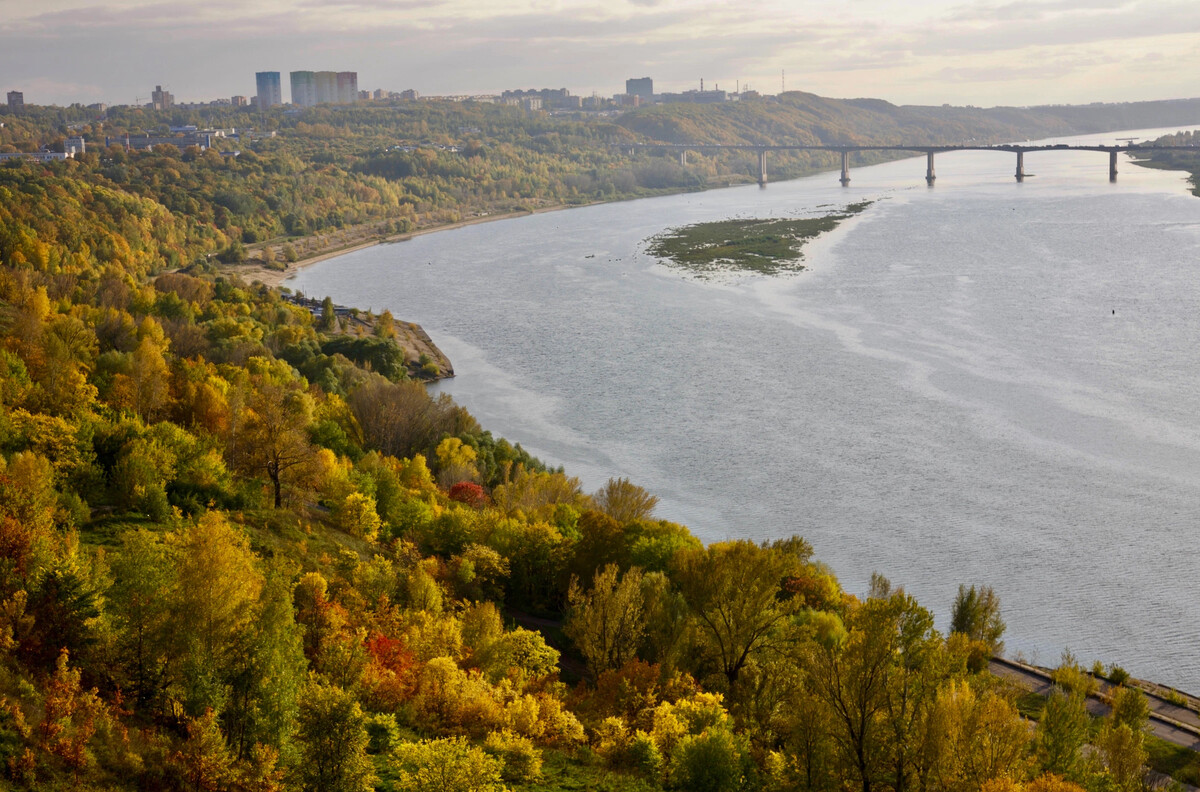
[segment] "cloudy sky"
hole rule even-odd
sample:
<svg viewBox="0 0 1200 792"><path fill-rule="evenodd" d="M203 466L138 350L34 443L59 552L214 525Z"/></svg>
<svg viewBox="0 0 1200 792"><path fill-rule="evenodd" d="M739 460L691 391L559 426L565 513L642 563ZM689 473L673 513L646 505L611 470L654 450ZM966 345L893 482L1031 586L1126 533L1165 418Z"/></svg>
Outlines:
<svg viewBox="0 0 1200 792"><path fill-rule="evenodd" d="M905 104L1021 105L1193 97L1200 94L1200 2L1189 0L717 0L205 0L195 3L154 0L0 0L0 90L24 90L27 103L42 104L145 101L158 83L184 101L254 94L254 71L283 71L286 101L288 70L357 70L360 88L417 89L422 95L494 93L506 88L565 87L579 95L620 93L627 77L652 76L659 92L715 85L732 90L737 84L776 94L786 71L786 87L834 97L878 97Z"/></svg>

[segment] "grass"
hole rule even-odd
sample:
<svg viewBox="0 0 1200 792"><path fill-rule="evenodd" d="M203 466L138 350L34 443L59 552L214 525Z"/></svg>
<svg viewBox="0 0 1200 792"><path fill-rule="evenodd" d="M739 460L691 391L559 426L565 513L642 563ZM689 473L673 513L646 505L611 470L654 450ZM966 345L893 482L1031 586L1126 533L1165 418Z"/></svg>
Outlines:
<svg viewBox="0 0 1200 792"><path fill-rule="evenodd" d="M1200 756L1188 749L1168 742L1147 733L1144 744L1148 754L1147 764L1154 770L1170 776L1180 782L1195 786L1200 785Z"/></svg>
<svg viewBox="0 0 1200 792"><path fill-rule="evenodd" d="M807 241L834 229L842 221L864 210L871 202L860 202L846 206L842 211L814 218L794 219L775 218L761 219L734 219L703 223L671 229L650 239L646 251L670 265L704 276L728 272L750 272L770 276L803 270L801 249Z"/></svg>

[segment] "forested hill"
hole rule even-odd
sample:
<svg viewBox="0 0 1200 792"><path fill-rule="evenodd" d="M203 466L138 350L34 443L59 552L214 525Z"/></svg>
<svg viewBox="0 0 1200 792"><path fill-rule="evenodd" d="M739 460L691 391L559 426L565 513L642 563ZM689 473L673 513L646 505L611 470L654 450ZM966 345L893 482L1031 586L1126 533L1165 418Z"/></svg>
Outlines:
<svg viewBox="0 0 1200 792"><path fill-rule="evenodd" d="M643 190L694 187L739 160L712 160L686 170L662 157L631 162L605 145L634 135L611 121L564 120L497 107L418 103L265 115L115 110L102 122L81 109L32 108L23 116L1 115L0 145L33 150L77 131L90 141L82 158L45 163L15 160L0 165L0 789L244 792L553 792L751 792L1139 792L1147 759L1189 781L1198 779L1194 754L1162 754L1143 734L1147 704L1133 687L1107 689L1112 715L1092 723L1084 697L1099 684L1067 654L1047 700L1029 699L985 671L1005 629L993 591L966 587L952 603L923 604L878 576L868 592L847 592L802 538L701 544L686 527L656 517L654 496L621 477L588 494L578 480L485 431L464 409L412 379L430 364L401 355L388 313L361 324L229 274L210 258L238 259L248 247L375 223L408 226L529 202L606 199ZM166 144L147 152L103 145L103 138L188 123L254 127L212 149ZM952 610L950 635L935 630L931 604ZM1115 684L1128 675L1097 666Z"/></svg>
<svg viewBox="0 0 1200 792"><path fill-rule="evenodd" d="M901 144L933 144L966 142L999 143L1051 136L1200 123L1200 99L1082 106L1008 107L987 108L940 106L898 106L879 99L832 99L801 92L788 92L777 101L753 100L720 104L667 104L637 109L620 117L619 125L650 141L677 143L748 144Z"/></svg>

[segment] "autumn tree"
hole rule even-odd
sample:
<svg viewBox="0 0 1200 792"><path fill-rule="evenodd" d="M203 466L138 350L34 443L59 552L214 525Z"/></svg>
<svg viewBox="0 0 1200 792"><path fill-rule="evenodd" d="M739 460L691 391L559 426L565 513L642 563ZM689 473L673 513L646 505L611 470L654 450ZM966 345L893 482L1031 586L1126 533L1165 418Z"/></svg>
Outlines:
<svg viewBox="0 0 1200 792"><path fill-rule="evenodd" d="M178 564L176 574L175 623L188 623L191 628L178 634L183 665L182 674L183 697L187 710L196 717L209 708L221 712L228 698L227 678L234 664L243 634L250 627L263 585L263 579L244 533L216 512L207 512L194 524L185 529L176 539Z"/></svg>
<svg viewBox="0 0 1200 792"><path fill-rule="evenodd" d="M640 520L650 519L658 502L658 497L652 495L626 478L611 478L591 497L597 509L622 524Z"/></svg>
<svg viewBox="0 0 1200 792"><path fill-rule="evenodd" d="M312 398L300 388L300 384L294 380L282 385L263 378L256 378L237 417L237 422L231 432L229 455L235 468L249 475L265 475L272 484L274 508L282 508L284 485L304 480L311 474L316 453L307 436L307 429L312 420L313 408Z"/></svg>
<svg viewBox="0 0 1200 792"><path fill-rule="evenodd" d="M577 578L572 578L567 597L568 619L564 630L584 656L593 680L603 671L617 669L634 658L645 630L643 615L642 572L635 568L621 575L618 566L610 564L596 574L591 589L584 593Z"/></svg>

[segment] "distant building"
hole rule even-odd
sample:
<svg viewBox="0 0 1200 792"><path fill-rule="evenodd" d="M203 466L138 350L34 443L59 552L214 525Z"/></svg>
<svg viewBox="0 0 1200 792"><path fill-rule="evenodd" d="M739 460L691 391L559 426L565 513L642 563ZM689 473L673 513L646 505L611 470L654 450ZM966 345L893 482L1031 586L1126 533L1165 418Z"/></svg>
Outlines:
<svg viewBox="0 0 1200 792"><path fill-rule="evenodd" d="M257 107L260 111L282 104L282 96L280 72L256 72Z"/></svg>
<svg viewBox="0 0 1200 792"><path fill-rule="evenodd" d="M174 104L174 96L169 92L163 90L161 85L156 85L155 89L152 93L151 97L152 105L155 110L169 110Z"/></svg>
<svg viewBox="0 0 1200 792"><path fill-rule="evenodd" d="M357 72L309 71L290 72L292 104L299 107L310 107L320 104L332 103L351 104L359 100Z"/></svg>
<svg viewBox="0 0 1200 792"><path fill-rule="evenodd" d="M298 107L311 107L317 103L316 82L316 73L312 71L295 71L290 73L291 103Z"/></svg>
<svg viewBox="0 0 1200 792"><path fill-rule="evenodd" d="M184 135L166 137L160 136L137 136L129 135L105 138L105 146L121 145L127 150L147 150L159 145L171 145L182 151L191 146L195 146L201 150L205 150L211 147L214 134L207 132L195 132Z"/></svg>
<svg viewBox="0 0 1200 792"><path fill-rule="evenodd" d="M500 101L504 104L521 106L527 109L550 109L572 107L574 103L567 89L506 90L502 93ZM531 104L539 104L532 108ZM539 100L535 103L530 101Z"/></svg>
<svg viewBox="0 0 1200 792"><path fill-rule="evenodd" d="M642 78L634 78L626 80L626 87L625 94L640 97L643 104L649 104L654 101L653 84L652 78L648 77Z"/></svg>
<svg viewBox="0 0 1200 792"><path fill-rule="evenodd" d="M246 107L249 103L247 97L239 95L231 96L231 105L234 107ZM255 99L257 99L256 95Z"/></svg>
<svg viewBox="0 0 1200 792"><path fill-rule="evenodd" d="M322 104L335 103L338 98L338 76L336 72L328 71L315 72L316 100L316 104Z"/></svg>
<svg viewBox="0 0 1200 792"><path fill-rule="evenodd" d="M413 89L407 89L400 92L399 97L402 100L414 101L419 99L419 93Z"/></svg>
<svg viewBox="0 0 1200 792"><path fill-rule="evenodd" d="M682 93L665 93L659 95L659 100L664 103L694 103L698 104L721 103L730 100L727 91L717 90L704 91L690 90Z"/></svg>
<svg viewBox="0 0 1200 792"><path fill-rule="evenodd" d="M336 75L336 96L333 101L343 104L353 104L360 98L358 89L357 72L338 72Z"/></svg>
<svg viewBox="0 0 1200 792"><path fill-rule="evenodd" d="M86 152L86 142L82 136L67 137L64 143L65 152L69 155L73 156L77 154L81 154Z"/></svg>
<svg viewBox="0 0 1200 792"><path fill-rule="evenodd" d="M10 110L14 112L19 112L23 110L24 105L23 92L19 91L9 91L7 94L7 105Z"/></svg>
<svg viewBox="0 0 1200 792"><path fill-rule="evenodd" d="M614 103L624 107L639 107L645 102L639 94L622 94L614 95L613 100Z"/></svg>

